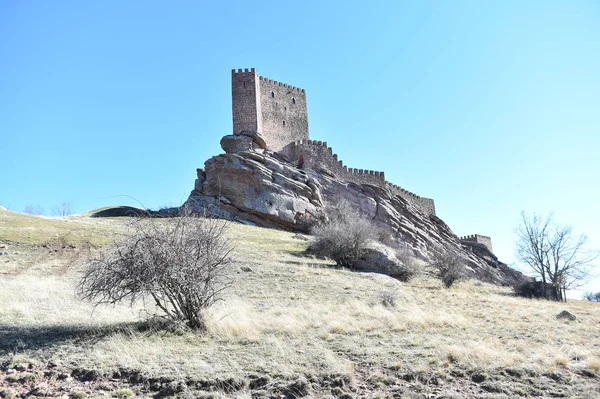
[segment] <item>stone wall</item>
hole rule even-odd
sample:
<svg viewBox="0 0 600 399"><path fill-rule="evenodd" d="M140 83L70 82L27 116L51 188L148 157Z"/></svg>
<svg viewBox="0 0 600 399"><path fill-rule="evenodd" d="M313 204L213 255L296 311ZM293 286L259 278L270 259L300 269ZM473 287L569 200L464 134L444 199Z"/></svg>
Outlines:
<svg viewBox="0 0 600 399"><path fill-rule="evenodd" d="M308 126L307 103L305 90L291 86L287 84L275 81L263 77L259 77L260 97L260 103L262 122L262 134L269 150L277 152L282 150L285 146L298 140L305 140L309 139Z"/></svg>
<svg viewBox="0 0 600 399"><path fill-rule="evenodd" d="M233 122L233 133L236 134L243 131L258 132L262 132L262 120L259 81L259 76L253 67L249 72L247 68L243 72L242 69L232 70L232 100Z"/></svg>
<svg viewBox="0 0 600 399"><path fill-rule="evenodd" d="M472 242L479 243L485 245L488 249L489 251L493 253L491 237L477 234L472 234L474 235L462 236L464 237L459 237L460 241Z"/></svg>
<svg viewBox="0 0 600 399"><path fill-rule="evenodd" d="M338 159L338 155L333 153L332 147L328 147L327 142L311 140L300 140L285 148L285 150L292 160L297 161L302 157L304 160L304 167L318 171L322 171L339 179L360 184L366 184L383 185L385 182L384 172L351 168L344 165L342 161Z"/></svg>
<svg viewBox="0 0 600 399"><path fill-rule="evenodd" d="M299 140L283 148L283 152L292 160L296 162L302 158L304 162L304 167L329 174L338 179L359 184L370 184L388 188L392 193L405 199L418 208L427 215L435 215L435 205L432 199L421 197L385 180L385 173L381 171L366 170L347 167L325 142L312 140Z"/></svg>
<svg viewBox="0 0 600 399"><path fill-rule="evenodd" d="M423 212L428 215L436 215L435 207L435 203L433 199L428 198L419 196L401 187L386 181L387 187L395 194L405 199L418 208Z"/></svg>

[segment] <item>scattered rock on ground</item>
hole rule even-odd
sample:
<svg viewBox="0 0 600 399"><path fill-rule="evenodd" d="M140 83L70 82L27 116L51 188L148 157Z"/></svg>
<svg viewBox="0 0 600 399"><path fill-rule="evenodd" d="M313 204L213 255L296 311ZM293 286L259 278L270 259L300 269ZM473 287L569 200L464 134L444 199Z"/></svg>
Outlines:
<svg viewBox="0 0 600 399"><path fill-rule="evenodd" d="M564 310L563 311L559 313L556 317L558 319L564 319L568 320L573 321L577 319L576 315L568 311Z"/></svg>
<svg viewBox="0 0 600 399"><path fill-rule="evenodd" d="M293 234L292 238L305 241L310 241L308 240L310 239L305 236L301 234L298 233L294 235Z"/></svg>

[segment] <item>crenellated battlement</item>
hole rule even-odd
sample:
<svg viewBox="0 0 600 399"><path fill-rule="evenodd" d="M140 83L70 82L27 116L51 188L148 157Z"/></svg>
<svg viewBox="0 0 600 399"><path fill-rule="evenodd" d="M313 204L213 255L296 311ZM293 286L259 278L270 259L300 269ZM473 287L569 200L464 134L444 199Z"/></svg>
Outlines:
<svg viewBox="0 0 600 399"><path fill-rule="evenodd" d="M467 242L479 243L485 245L489 251L493 253L492 246L491 238L492 237L483 235L477 234L474 234L470 235L459 237L460 242Z"/></svg>
<svg viewBox="0 0 600 399"><path fill-rule="evenodd" d="M407 190L395 184L388 182L386 182L386 184L390 189L399 191L401 194L412 197L416 199L419 199L424 198Z"/></svg>
<svg viewBox="0 0 600 399"><path fill-rule="evenodd" d="M296 160L302 159L305 167L316 170L325 170L340 179L358 184L371 184L386 188L394 194L403 198L411 203L425 213L429 215L435 215L435 205L432 199L419 196L397 185L391 183L385 180L385 173L381 171L354 168L346 166L333 151L327 142L307 139L305 140L297 140L285 149L288 156Z"/></svg>
<svg viewBox="0 0 600 399"><path fill-rule="evenodd" d="M232 69L232 75L243 74L251 73L255 73L256 72L255 68L251 68L250 70L247 68L241 69L242 68L238 69Z"/></svg>
<svg viewBox="0 0 600 399"><path fill-rule="evenodd" d="M293 86L286 83L280 82L260 76L259 75L259 80L266 83L272 84L276 86L281 86L288 89L297 91L298 92L305 93L304 89Z"/></svg>
<svg viewBox="0 0 600 399"><path fill-rule="evenodd" d="M480 239L482 238L487 239L492 239L490 238L492 237L483 235L477 234L474 234L470 235L459 237L460 240L464 240L466 241Z"/></svg>
<svg viewBox="0 0 600 399"><path fill-rule="evenodd" d="M327 163L330 165L327 165L332 172L336 169L344 175L353 175L370 177L371 176L376 178L378 184L383 180L385 175L383 171L378 171L354 168L344 165L343 161L339 159L338 155L334 153L332 147L329 147L327 142L314 140L298 140L293 143L297 153L298 148L309 146L319 147L324 154L320 154L320 159L309 159L307 163L312 164L320 163L319 164ZM327 157L332 158L326 162ZM307 161L305 158L305 164Z"/></svg>

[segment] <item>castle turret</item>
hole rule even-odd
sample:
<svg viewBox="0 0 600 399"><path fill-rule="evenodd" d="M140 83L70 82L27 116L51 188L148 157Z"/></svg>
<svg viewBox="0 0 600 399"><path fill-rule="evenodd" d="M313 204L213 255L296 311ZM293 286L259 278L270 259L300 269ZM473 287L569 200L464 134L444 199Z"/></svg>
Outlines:
<svg viewBox="0 0 600 399"><path fill-rule="evenodd" d="M254 67L249 72L247 68L243 72L242 69L232 70L232 98L233 120L233 133L235 134L246 131L262 133L262 120L260 94L259 77Z"/></svg>
<svg viewBox="0 0 600 399"><path fill-rule="evenodd" d="M305 140L309 139L308 128L307 103L305 90L280 82L259 76L254 68L250 70L232 70L233 133L238 134L243 131L251 131L260 133L264 139L268 150L279 152L297 140Z"/></svg>

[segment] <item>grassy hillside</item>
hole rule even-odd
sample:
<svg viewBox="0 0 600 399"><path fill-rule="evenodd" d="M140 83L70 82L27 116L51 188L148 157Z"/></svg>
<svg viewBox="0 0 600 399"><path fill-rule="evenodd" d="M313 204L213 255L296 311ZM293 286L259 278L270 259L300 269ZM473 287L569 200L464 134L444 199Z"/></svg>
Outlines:
<svg viewBox="0 0 600 399"><path fill-rule="evenodd" d="M268 398L272 397L427 398L600 397L600 305L579 301L562 303L514 298L509 290L472 281L444 290L439 282L425 274L406 284L382 275L359 273L334 268L330 262L304 256L307 242L295 239L291 233L231 224L228 233L236 242L233 290L209 315L209 332L200 334L184 330L162 329L159 324L144 322L153 306L140 303L96 308L73 297L79 264L123 231L124 220L77 216L58 219L36 217L0 210L0 317L0 394L85 397L207 397ZM559 320L554 316L566 309L578 316L573 322Z"/></svg>

